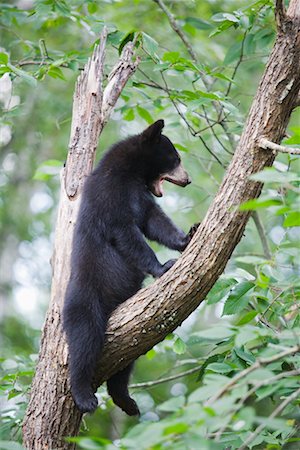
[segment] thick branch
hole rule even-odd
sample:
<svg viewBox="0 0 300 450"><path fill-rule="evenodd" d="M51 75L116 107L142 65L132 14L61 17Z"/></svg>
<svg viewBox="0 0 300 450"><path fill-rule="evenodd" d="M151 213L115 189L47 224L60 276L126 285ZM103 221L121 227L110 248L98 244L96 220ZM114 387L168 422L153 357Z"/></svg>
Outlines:
<svg viewBox="0 0 300 450"><path fill-rule="evenodd" d="M280 145L279 145L264 138L262 138L259 142L260 147L264 149L272 150L276 155L277 153L278 152L292 154L300 155L300 148L292 148Z"/></svg>
<svg viewBox="0 0 300 450"><path fill-rule="evenodd" d="M300 20L297 14L290 24L286 35L279 34L263 75L238 147L218 193L206 216L190 245L181 258L163 277L120 306L112 316L109 325L107 340L99 370L99 383L106 379L148 350L176 328L205 298L210 289L224 269L228 260L241 237L250 214L239 210L239 205L245 201L259 196L263 184L248 179L251 175L271 165L274 159L273 153L261 149L259 142L263 136L280 143L284 135L300 85ZM300 0L297 1L300 12Z"/></svg>

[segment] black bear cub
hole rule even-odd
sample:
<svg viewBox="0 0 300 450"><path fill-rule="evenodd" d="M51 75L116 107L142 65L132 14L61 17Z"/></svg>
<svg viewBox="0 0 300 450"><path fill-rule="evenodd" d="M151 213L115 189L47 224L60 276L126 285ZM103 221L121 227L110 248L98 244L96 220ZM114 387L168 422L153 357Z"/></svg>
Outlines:
<svg viewBox="0 0 300 450"><path fill-rule="evenodd" d="M158 120L141 133L116 144L109 150L85 182L80 208L74 235L71 262L71 275L67 289L63 313L63 325L69 345L71 389L75 403L81 412L93 412L97 406L97 401L92 384L97 364L101 356L108 319L114 309L139 290L146 275L150 274L156 278L162 276L176 261L170 260L164 264L160 263L143 237L156 241L171 249L183 251L190 240L190 235L178 229L155 202L153 195L159 197L163 196L163 181L168 181L184 187L190 183L189 176L182 166L179 155L169 139L161 134L164 126L164 120ZM116 405L129 415L139 414L138 405L128 394L128 382L133 363L110 378L107 382L108 391Z"/></svg>

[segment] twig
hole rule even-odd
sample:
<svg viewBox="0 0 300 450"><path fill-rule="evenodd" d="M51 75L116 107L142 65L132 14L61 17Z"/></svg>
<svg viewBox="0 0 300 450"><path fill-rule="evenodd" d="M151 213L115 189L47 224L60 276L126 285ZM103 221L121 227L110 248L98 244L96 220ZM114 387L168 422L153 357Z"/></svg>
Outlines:
<svg viewBox="0 0 300 450"><path fill-rule="evenodd" d="M256 430L250 434L250 435L245 441L242 446L239 447L238 450L245 450L249 447L248 446L259 434L268 424L268 420L272 419L279 415L285 408L288 405L297 398L300 394L300 388L299 388L289 396L285 398L285 399L272 413L267 419L266 417L266 421L256 428Z"/></svg>
<svg viewBox="0 0 300 450"><path fill-rule="evenodd" d="M161 71L160 73L162 78L165 85L166 92L168 93L169 98L180 117L183 119L192 135L199 138L207 150L216 160L225 170L225 167L223 163L214 153L208 146L202 137L198 135L196 131L191 125L188 121L185 116L180 110L178 106L170 94L169 88L167 84L163 73Z"/></svg>
<svg viewBox="0 0 300 450"><path fill-rule="evenodd" d="M239 58L234 68L231 78L232 81L230 81L226 92L225 97L229 97L228 96L232 87L233 81L236 75L238 69L243 60L244 54L244 47L246 38L248 31L248 29L247 29L244 34L242 41L241 50Z"/></svg>
<svg viewBox="0 0 300 450"><path fill-rule="evenodd" d="M177 21L173 15L169 10L162 0L152 0L159 5L159 6L167 16L170 24L173 29L177 34L180 38L184 44L189 54L194 62L197 62L197 56L188 40L178 25ZM204 84L205 84L204 80L202 80Z"/></svg>
<svg viewBox="0 0 300 450"><path fill-rule="evenodd" d="M41 54L42 60L43 63L46 59L53 59L51 58L50 58L48 52L45 41L44 39L40 39L39 42L39 46Z"/></svg>
<svg viewBox="0 0 300 450"><path fill-rule="evenodd" d="M261 241L264 253L265 258L269 260L272 258L271 252L269 246L267 239L265 230L262 223L258 213L256 212L258 211L253 211L252 216L254 222Z"/></svg>
<svg viewBox="0 0 300 450"><path fill-rule="evenodd" d="M284 2L284 0L276 0L275 9L275 17L277 25L277 27L279 30L283 29L286 18L286 12Z"/></svg>
<svg viewBox="0 0 300 450"><path fill-rule="evenodd" d="M281 290L280 291L269 304L265 310L261 315L262 319L264 317L267 312L283 293L290 289L293 285L291 285L286 288Z"/></svg>
<svg viewBox="0 0 300 450"><path fill-rule="evenodd" d="M259 145L261 148L271 150L276 153L277 152L292 154L300 155L300 148L293 148L284 146L274 143L270 141L265 138L261 138L259 142Z"/></svg>
<svg viewBox="0 0 300 450"><path fill-rule="evenodd" d="M53 64L53 59L52 61L38 60L22 60L24 61L19 61L16 65L20 67L28 65L35 65L44 66L48 66ZM68 68L70 67L65 63L63 63L59 65L59 67Z"/></svg>
<svg viewBox="0 0 300 450"><path fill-rule="evenodd" d="M198 59L196 54L193 49L190 43L182 31L176 20L173 15L169 10L162 0L152 0L157 3L162 10L166 15L172 28L178 35L182 41L186 48L193 61L197 63ZM221 118L224 113L224 109L221 103L214 100L212 103L218 115L218 120L228 138L229 141L233 149L235 145L234 139L232 135L229 131L227 126L223 118ZM211 83L203 72L198 69L198 72L204 86L209 93L211 87Z"/></svg>
<svg viewBox="0 0 300 450"><path fill-rule="evenodd" d="M138 388L146 388L161 384L170 381L198 372L199 372L200 368L201 367L195 367L197 368L193 368L181 373L167 377L159 379L155 381L151 381L142 383L138 383L130 385L129 388L137 389Z"/></svg>
<svg viewBox="0 0 300 450"><path fill-rule="evenodd" d="M261 367L276 361L290 355L297 353L300 349L300 345L296 345L280 353L267 358L257 359L255 363L251 366L244 370L240 372L235 376L224 386L212 397L206 402L206 406L212 405L213 403L221 397L236 384L239 380L248 375L248 374Z"/></svg>
<svg viewBox="0 0 300 450"><path fill-rule="evenodd" d="M230 154L231 155L233 155L233 152L232 152L225 147L225 146L219 138L216 133L213 127L216 123L219 124L220 124L220 119L218 119L214 125L210 125L210 121L207 115L205 108L202 105L202 107L207 124L208 122L208 127L213 135L217 141L221 146L224 150L226 152ZM223 118L222 120L224 120Z"/></svg>

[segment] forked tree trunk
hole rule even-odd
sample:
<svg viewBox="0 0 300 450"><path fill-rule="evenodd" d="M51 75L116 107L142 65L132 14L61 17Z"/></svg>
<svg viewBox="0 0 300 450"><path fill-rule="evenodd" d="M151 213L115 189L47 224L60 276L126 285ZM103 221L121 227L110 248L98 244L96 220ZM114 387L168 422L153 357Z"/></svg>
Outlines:
<svg viewBox="0 0 300 450"><path fill-rule="evenodd" d="M61 327L61 312L66 288L70 273L70 258L73 232L78 211L83 181L92 169L99 137L128 79L136 69L139 60L133 61L133 44L129 43L125 46L120 59L110 74L104 90L102 85L107 32L105 28L101 35L99 46L95 47L94 52L77 81L74 96L71 131L67 161L61 177L61 189L53 257L51 261L53 270L51 300L42 334L40 353L35 375L32 385L30 399L23 425L23 443L25 448L29 450L69 450L75 448L75 444L67 444L64 438L78 434L82 416L75 407L70 392L67 366L68 352L67 345Z"/></svg>
<svg viewBox="0 0 300 450"><path fill-rule="evenodd" d="M176 328L203 300L220 275L242 235L250 213L239 211L239 204L259 196L262 184L249 180L249 176L272 164L275 154L261 148L259 142L262 137L279 144L283 137L300 88L300 0L291 0L287 14L283 11L281 1L277 0L278 35L250 111L240 142L221 186L215 198L193 240L178 262L160 279L147 288L142 290L115 311L110 320L105 347L98 374L97 384L101 383L114 373L148 350ZM64 436L77 435L81 418L70 396L67 374L67 348L60 328L60 314L69 273L69 260L72 237L82 179L91 169L98 136L103 126L96 122L102 108L97 106L101 96L98 92L99 82L95 78L102 63L94 55L90 67L86 69L75 95L70 149L66 169L62 181L61 204L59 210L53 266L54 271L51 302L44 327L39 362L32 387L31 398L23 425L24 445L29 450L70 450L74 446L64 443ZM135 68L128 57L125 64L128 77ZM80 106L78 115L76 104ZM127 55L131 55L129 46Z"/></svg>

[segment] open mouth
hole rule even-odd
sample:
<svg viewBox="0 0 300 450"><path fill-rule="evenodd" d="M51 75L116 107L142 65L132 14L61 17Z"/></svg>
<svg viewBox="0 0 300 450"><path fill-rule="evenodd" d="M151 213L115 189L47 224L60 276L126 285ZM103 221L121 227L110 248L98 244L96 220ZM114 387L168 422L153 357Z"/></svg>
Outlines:
<svg viewBox="0 0 300 450"><path fill-rule="evenodd" d="M187 172L183 171L179 173L182 176L178 177L174 176L174 173L170 174L166 174L160 177L158 180L154 181L150 189L153 194L157 197L162 197L164 193L163 185L164 181L167 181L174 184L179 186L184 187L191 183L191 181L188 176Z"/></svg>

